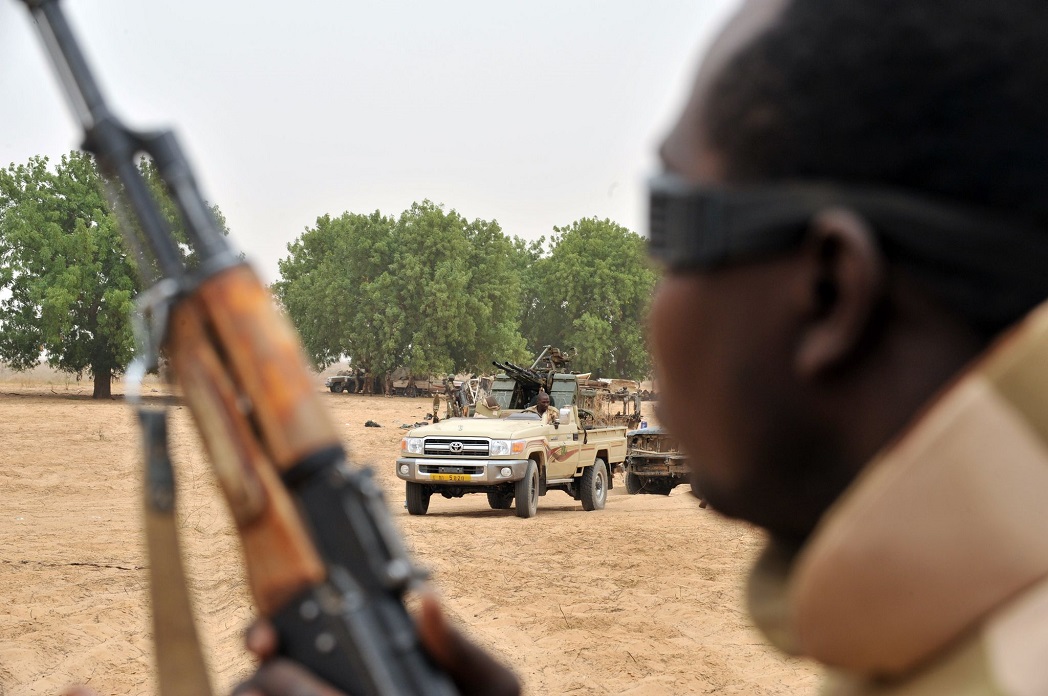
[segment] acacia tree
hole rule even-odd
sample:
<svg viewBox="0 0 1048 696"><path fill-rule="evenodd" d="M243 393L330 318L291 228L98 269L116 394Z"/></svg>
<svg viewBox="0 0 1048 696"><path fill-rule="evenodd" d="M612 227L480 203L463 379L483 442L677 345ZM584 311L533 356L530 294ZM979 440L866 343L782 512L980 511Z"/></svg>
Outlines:
<svg viewBox="0 0 1048 696"><path fill-rule="evenodd" d="M516 325L519 311L519 274L511 258L512 245L495 222L467 219L426 200L415 204L394 220L376 212L369 216L347 213L338 218L323 217L288 247L289 256L280 262L281 277L273 290L304 338L309 355L317 367L328 365L345 355L379 373L403 366L418 374L480 369L495 356L519 358L525 347Z"/></svg>
<svg viewBox="0 0 1048 696"><path fill-rule="evenodd" d="M648 262L643 238L608 219L584 218L564 227L555 227L547 254L539 255L536 248L518 244L517 252L532 261L525 278L522 331L533 351L546 344L576 349L578 354L573 367L608 377L643 377L651 371L645 338L644 321L657 276Z"/></svg>
<svg viewBox="0 0 1048 696"><path fill-rule="evenodd" d="M347 213L335 219L327 215L318 218L315 228L309 229L288 246L289 256L279 261L280 278L272 289L301 335L307 354L316 367L323 367L338 361L342 355L352 355L357 363L380 368L380 362L375 362L387 348L396 351L379 333L387 330L388 321L373 311L375 290L372 286L388 268L392 257L394 219L383 216L377 211L369 216Z"/></svg>
<svg viewBox="0 0 1048 696"><path fill-rule="evenodd" d="M103 181L90 154L77 151L64 155L52 172L44 156L0 171L0 298L0 359L19 370L30 369L45 359L51 367L80 376L87 372L93 379L93 398L109 398L112 378L120 373L133 355L134 347L130 318L140 283L118 228L118 221L106 197ZM184 231L151 163L144 161L139 168L158 198L162 212L172 226L176 239L185 240ZM211 207L225 234L225 221L217 207Z"/></svg>
<svg viewBox="0 0 1048 696"><path fill-rule="evenodd" d="M52 172L46 158L36 157L24 165L12 165L0 174L0 287L10 292L0 303L0 358L16 369L30 369L44 358L52 367L81 376L86 370L94 379L93 398L110 397L112 377L131 359L133 342L129 319L139 282L126 255L114 215L110 211L92 157L75 151L62 159Z"/></svg>
<svg viewBox="0 0 1048 696"><path fill-rule="evenodd" d="M495 357L519 359L524 351L524 342L518 331L520 275L511 258L512 244L495 221L476 220L469 222L455 211L445 212L443 208L428 201L415 204L399 218L396 231L397 251L389 273L396 282L389 284L394 293L386 300L399 307L404 316L405 366L416 372L443 372L484 370Z"/></svg>

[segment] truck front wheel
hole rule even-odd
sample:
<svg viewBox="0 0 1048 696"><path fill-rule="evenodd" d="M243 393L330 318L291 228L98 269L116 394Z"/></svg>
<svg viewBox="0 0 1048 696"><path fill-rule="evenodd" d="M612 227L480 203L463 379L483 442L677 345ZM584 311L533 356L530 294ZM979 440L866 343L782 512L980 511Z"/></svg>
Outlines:
<svg viewBox="0 0 1048 696"><path fill-rule="evenodd" d="M329 390L333 393L342 393L344 389L344 385L340 382L331 385Z"/></svg>
<svg viewBox="0 0 1048 696"><path fill-rule="evenodd" d="M583 473L580 483L582 505L584 510L588 511L604 509L607 497L608 487L608 480L607 466L603 459L597 458L592 466L588 467Z"/></svg>
<svg viewBox="0 0 1048 696"><path fill-rule="evenodd" d="M515 497L514 492L502 490L487 491L487 497L489 505L492 509L499 510L508 510L512 505Z"/></svg>
<svg viewBox="0 0 1048 696"><path fill-rule="evenodd" d="M516 515L521 518L530 518L536 516L539 491L539 473L535 462L531 460L527 466L525 476L514 484L514 497L516 509Z"/></svg>
<svg viewBox="0 0 1048 696"><path fill-rule="evenodd" d="M628 494L633 495L641 493L644 487L644 482L642 478L633 472L627 472L625 478L625 486Z"/></svg>
<svg viewBox="0 0 1048 696"><path fill-rule="evenodd" d="M421 484L409 481L406 484L406 499L408 511L410 515L424 515L427 513L431 496L431 491Z"/></svg>

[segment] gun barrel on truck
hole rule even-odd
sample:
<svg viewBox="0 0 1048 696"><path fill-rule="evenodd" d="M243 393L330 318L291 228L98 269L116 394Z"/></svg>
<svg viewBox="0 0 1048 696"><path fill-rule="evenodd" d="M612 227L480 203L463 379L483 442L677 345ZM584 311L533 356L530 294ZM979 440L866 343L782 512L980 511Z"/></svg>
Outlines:
<svg viewBox="0 0 1048 696"><path fill-rule="evenodd" d="M539 373L527 368L522 367L508 361L504 362L493 361L493 365L498 368L508 376L518 381L531 385L536 388L542 387L546 387L546 380Z"/></svg>

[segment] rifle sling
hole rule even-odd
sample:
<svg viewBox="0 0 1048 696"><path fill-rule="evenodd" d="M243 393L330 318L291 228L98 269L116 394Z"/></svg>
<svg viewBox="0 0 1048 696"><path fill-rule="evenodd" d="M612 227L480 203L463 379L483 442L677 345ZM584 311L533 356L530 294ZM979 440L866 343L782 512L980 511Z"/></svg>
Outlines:
<svg viewBox="0 0 1048 696"><path fill-rule="evenodd" d="M146 456L145 527L149 553L150 587L158 692L163 696L211 696L212 690L196 630L186 584L175 514L175 493L173 473L168 453L165 412L142 409L139 413L144 435Z"/></svg>

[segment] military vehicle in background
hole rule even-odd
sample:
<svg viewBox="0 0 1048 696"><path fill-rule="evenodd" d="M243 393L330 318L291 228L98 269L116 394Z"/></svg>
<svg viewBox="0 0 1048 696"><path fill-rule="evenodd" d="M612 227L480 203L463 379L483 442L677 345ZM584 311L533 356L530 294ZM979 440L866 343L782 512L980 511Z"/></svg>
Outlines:
<svg viewBox="0 0 1048 696"><path fill-rule="evenodd" d="M629 429L640 424L642 407L639 391L640 383L633 380L596 378L590 373L578 373L569 370L569 365L575 356L574 352L565 352L555 347L546 345L528 369L509 363L492 363L506 374L512 372L518 374L529 372L538 377L567 373L574 375L578 385L576 403L580 412L580 417L587 425L594 426L623 425Z"/></svg>
<svg viewBox="0 0 1048 696"><path fill-rule="evenodd" d="M370 376L364 368L349 369L341 370L334 375L326 379L325 386L332 393L341 393L345 392L349 393L364 392L367 380L371 378L372 384L372 393L376 393L374 390L377 385L379 388L378 393L381 393L381 388L372 376Z"/></svg>
<svg viewBox="0 0 1048 696"><path fill-rule="evenodd" d="M326 379L325 386L331 393L359 393L384 394L387 386L385 373L371 374L365 368L343 369ZM398 368L392 374L388 385L391 391L391 395L409 397L427 397L437 393L444 393L445 385L445 378L439 375L414 375L405 368ZM474 403L479 389L483 388L485 378L489 386L491 378L478 377L468 374L460 374L453 377L455 389L462 389L463 398L467 399L470 406ZM367 390L365 386L370 380L372 389Z"/></svg>
<svg viewBox="0 0 1048 696"><path fill-rule="evenodd" d="M393 372L392 379L393 395L413 398L420 396L431 396L433 392L443 390L443 382L439 376L433 375L416 376L404 368L399 368Z"/></svg>
<svg viewBox="0 0 1048 696"><path fill-rule="evenodd" d="M528 518L537 514L538 497L559 489L581 502L584 511L603 509L612 484L614 467L624 461L626 453L626 425L598 423L598 419L616 415L579 407L588 397L595 409L603 403L596 391L587 397L577 375L563 370L570 358L548 346L529 369L509 362L494 362L499 371L487 392L480 391L470 417L454 417L409 431L401 444L401 457L396 460L396 475L405 481L408 514L425 515L434 493L450 499L473 493L485 493L491 509L516 509L517 517ZM541 389L547 393L559 416L559 424L546 423L532 408Z"/></svg>
<svg viewBox="0 0 1048 696"><path fill-rule="evenodd" d="M676 439L661 428L644 428L629 431L627 435L628 445L624 466L626 491L630 494L645 493L667 495L678 485L688 483L690 479L689 459L681 451Z"/></svg>

